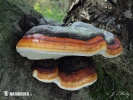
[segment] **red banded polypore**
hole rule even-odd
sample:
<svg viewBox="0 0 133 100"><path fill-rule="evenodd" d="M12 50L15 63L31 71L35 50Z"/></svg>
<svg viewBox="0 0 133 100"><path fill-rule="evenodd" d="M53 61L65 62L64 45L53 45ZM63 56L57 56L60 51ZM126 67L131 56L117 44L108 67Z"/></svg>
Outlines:
<svg viewBox="0 0 133 100"><path fill-rule="evenodd" d="M119 56L122 52L122 47L121 43L118 38L113 35L113 34L109 32L95 27L89 24L84 23L80 22L76 22L72 24L72 25L64 27L60 26L56 26L44 25L34 27L26 33L23 37L17 44L16 49L21 56L34 60L41 60L43 59L42 63L40 65L40 62L34 66L35 68L33 72L33 77L34 77L40 81L49 83L52 82L56 83L60 88L68 90L77 90L83 87L93 84L97 79L97 75L95 71L92 67L87 67L89 65L88 63L86 67L82 67L76 68L78 67L69 66L65 66L66 69L61 70L60 68L63 64L62 65L58 64L56 66L55 62L52 66L48 60L44 61L44 59L62 59L61 57L68 56L92 56L98 54L100 54L104 56L104 57L111 58ZM68 67L70 67L69 70L68 72ZM74 68L77 70L72 70ZM81 62L80 60L77 62Z"/></svg>

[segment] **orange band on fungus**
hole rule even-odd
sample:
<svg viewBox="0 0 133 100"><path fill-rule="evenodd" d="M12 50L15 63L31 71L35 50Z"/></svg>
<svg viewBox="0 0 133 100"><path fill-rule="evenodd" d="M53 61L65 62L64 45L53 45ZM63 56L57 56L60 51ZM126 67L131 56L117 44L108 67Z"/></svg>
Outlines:
<svg viewBox="0 0 133 100"><path fill-rule="evenodd" d="M51 69L53 70L43 69L39 68L41 69L38 68L33 70L36 71L37 71L37 77L44 80L47 79L45 80L49 80L57 78L58 74L58 68L57 67L55 68ZM34 73L34 72L33 71L33 73Z"/></svg>
<svg viewBox="0 0 133 100"><path fill-rule="evenodd" d="M98 36L90 40L86 41L79 40L67 38L62 38L54 37L44 36L40 35L40 38L38 35L38 38L34 38L34 36L29 36L29 37L27 36L23 37L17 45L17 47L32 48L32 49L43 50L48 51L63 52L77 52L81 53L79 52L87 53L96 51L100 49L106 45L106 43L102 37L100 36Z"/></svg>

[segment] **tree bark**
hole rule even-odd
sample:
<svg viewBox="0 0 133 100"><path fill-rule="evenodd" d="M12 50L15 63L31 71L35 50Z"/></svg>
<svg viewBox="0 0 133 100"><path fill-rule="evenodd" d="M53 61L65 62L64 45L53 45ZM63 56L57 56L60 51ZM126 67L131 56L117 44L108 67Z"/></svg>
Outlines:
<svg viewBox="0 0 133 100"><path fill-rule="evenodd" d="M40 19L44 17L35 11L28 5L24 2L20 0L0 0L0 59L0 100L17 100L15 99L22 100L63 100L91 100L91 98L104 100L106 98L120 99L121 100L127 96L120 94L122 92L130 94L126 99L131 99L133 95L132 96L133 84L133 53L132 48L133 40L132 26L133 22L132 17L133 11L132 9L133 5L133 1L129 0L125 1L126 0L108 0L105 3L104 0L75 0L70 2L71 9L68 10L68 14L64 20L64 22L66 25L77 20L89 23L114 33L122 42L124 49L122 55L116 58L110 59L105 58L100 56L96 56L92 57L93 59L93 65L96 69L98 74L98 80L95 84L90 87L87 87L78 91L73 92L60 89L54 84L48 84L40 82L32 77L32 66L34 61L29 60L20 56L16 51L16 45L18 41L25 33L27 31L32 27L41 24ZM31 92L30 96L26 97L5 97L3 91L16 92ZM54 23L45 19L43 24L52 24ZM78 1L75 5L74 1Z"/></svg>
<svg viewBox="0 0 133 100"><path fill-rule="evenodd" d="M95 26L104 29L113 33L121 40L123 47L123 53L118 57L111 59L106 59L103 57L99 56L95 56L93 57L94 63L93 61L93 66L96 67L98 74L98 81L91 87L91 93L95 99L99 98L103 100L108 98L108 99L112 98L114 100L121 99L119 100L124 100L124 93L122 96L122 92L131 94L130 95L127 99L125 96L125 99L133 100L133 27L132 29L133 23L133 1L131 0L80 0L70 0L70 3L68 11L68 15L65 17L64 22L66 24L77 21L81 21L93 24Z"/></svg>

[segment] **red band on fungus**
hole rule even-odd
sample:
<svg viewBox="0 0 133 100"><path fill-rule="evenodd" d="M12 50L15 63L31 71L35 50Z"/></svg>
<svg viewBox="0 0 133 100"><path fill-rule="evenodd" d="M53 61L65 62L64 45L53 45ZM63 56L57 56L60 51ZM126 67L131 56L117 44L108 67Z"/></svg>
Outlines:
<svg viewBox="0 0 133 100"><path fill-rule="evenodd" d="M106 50L107 54L112 55L116 55L121 53L122 51L122 47L121 43L118 38L115 37L114 40L114 44L110 45L107 45L107 52Z"/></svg>

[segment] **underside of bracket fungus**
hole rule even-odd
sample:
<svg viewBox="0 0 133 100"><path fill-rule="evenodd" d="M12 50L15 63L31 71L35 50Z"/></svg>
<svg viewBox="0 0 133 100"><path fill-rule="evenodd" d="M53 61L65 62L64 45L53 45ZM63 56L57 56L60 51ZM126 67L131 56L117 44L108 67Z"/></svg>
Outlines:
<svg viewBox="0 0 133 100"><path fill-rule="evenodd" d="M17 44L16 49L23 57L27 57L28 59L37 60L42 60L40 61L36 61L35 65L34 66L33 77L34 77L40 81L49 83L52 82L56 83L60 88L68 90L77 90L83 87L93 84L97 79L97 75L94 69L87 64L85 65L83 60L80 60L75 63L75 65L73 64L67 65L69 64L63 64L66 62L71 63L69 62L73 63L76 60L74 60L70 58L74 58L72 56L92 56L98 54L100 54L107 58L111 58L116 57L121 54L122 50L122 46L121 43L117 37L116 37L111 33L102 29L97 28L92 25L81 22L76 22L68 26L58 26L44 25L36 26L29 30ZM63 56L70 56L72 57L67 58ZM58 61L57 61L53 59L58 59ZM69 59L71 59L73 62L70 61ZM45 59L50 59L48 60L43 60ZM61 60L64 59L66 60ZM84 60L87 62L85 59Z"/></svg>

